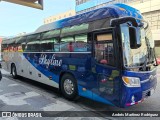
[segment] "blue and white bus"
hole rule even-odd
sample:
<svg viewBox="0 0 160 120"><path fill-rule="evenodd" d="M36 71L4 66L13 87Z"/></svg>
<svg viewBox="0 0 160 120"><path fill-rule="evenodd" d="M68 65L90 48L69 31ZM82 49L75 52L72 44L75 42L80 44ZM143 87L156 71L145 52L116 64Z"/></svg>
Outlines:
<svg viewBox="0 0 160 120"><path fill-rule="evenodd" d="M152 35L148 24L138 10L124 4L114 4L82 14L78 15L58 21L39 27L34 33L26 35L3 40L2 44L3 56L3 68L11 72L13 77L21 76L49 85L58 88L66 99L73 100L78 96L82 96L93 100L120 107L125 107L133 105L143 101L145 99L153 94L155 90L157 82L156 73L156 60L154 50L154 45L152 42Z"/></svg>

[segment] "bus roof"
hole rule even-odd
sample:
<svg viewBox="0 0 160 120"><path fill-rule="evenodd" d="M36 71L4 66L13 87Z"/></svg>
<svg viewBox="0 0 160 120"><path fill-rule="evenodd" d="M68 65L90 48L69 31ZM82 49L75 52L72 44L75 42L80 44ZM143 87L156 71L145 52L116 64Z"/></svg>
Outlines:
<svg viewBox="0 0 160 120"><path fill-rule="evenodd" d="M125 4L115 4L111 5L108 5L102 8L97 9L92 11L81 14L71 17L67 18L54 22L44 25L40 26L35 32L36 33L50 30L57 29L69 26L71 26L75 25L89 22L94 21L100 19L109 18L107 19L122 17L128 17L126 16L134 17L139 19L143 19L139 11L139 10L136 9L129 6Z"/></svg>

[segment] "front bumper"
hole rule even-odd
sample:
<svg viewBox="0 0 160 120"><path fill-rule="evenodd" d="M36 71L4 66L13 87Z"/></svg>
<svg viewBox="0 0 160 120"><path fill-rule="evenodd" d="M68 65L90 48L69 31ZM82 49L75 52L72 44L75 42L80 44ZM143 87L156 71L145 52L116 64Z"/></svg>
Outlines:
<svg viewBox="0 0 160 120"><path fill-rule="evenodd" d="M124 75L127 76L132 77L136 77L140 78L141 82L141 87L128 87L122 84L123 88L122 86L122 96L121 107L126 107L134 105L144 101L147 98L151 96L154 92L156 88L157 82L156 73L156 69L152 71L141 72L137 73L131 72L125 72ZM153 77L151 78L153 79L150 79L151 77L149 76L155 76Z"/></svg>

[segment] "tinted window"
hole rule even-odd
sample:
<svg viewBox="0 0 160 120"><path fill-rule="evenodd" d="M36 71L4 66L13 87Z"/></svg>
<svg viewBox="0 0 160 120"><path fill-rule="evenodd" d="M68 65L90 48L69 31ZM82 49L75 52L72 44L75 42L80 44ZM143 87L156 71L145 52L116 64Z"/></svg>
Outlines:
<svg viewBox="0 0 160 120"><path fill-rule="evenodd" d="M26 41L27 44L25 48L25 51L28 52L39 52L40 46L40 34L35 34L37 35L33 35L27 36L27 43Z"/></svg>
<svg viewBox="0 0 160 120"><path fill-rule="evenodd" d="M32 42L28 42L26 48L25 46L25 51L28 52L38 52L39 50L40 41L34 41Z"/></svg>
<svg viewBox="0 0 160 120"><path fill-rule="evenodd" d="M60 51L63 52L73 52L73 49L74 37L63 37L65 38L61 38L60 47Z"/></svg>
<svg viewBox="0 0 160 120"><path fill-rule="evenodd" d="M56 37L60 36L60 30L52 30L54 31L49 31L42 34L42 39L47 39Z"/></svg>
<svg viewBox="0 0 160 120"><path fill-rule="evenodd" d="M52 38L50 39L42 40L41 43L41 51L46 52L52 52L59 51L59 43L57 38Z"/></svg>
<svg viewBox="0 0 160 120"><path fill-rule="evenodd" d="M89 44L87 42L87 35L76 35L75 38L74 48L74 52L84 52L88 51Z"/></svg>
<svg viewBox="0 0 160 120"><path fill-rule="evenodd" d="M7 52L8 45L6 44L2 44L2 52Z"/></svg>
<svg viewBox="0 0 160 120"><path fill-rule="evenodd" d="M23 37L18 37L16 40L16 50L19 52L23 52L25 50L26 44L26 36L21 36Z"/></svg>
<svg viewBox="0 0 160 120"><path fill-rule="evenodd" d="M63 28L61 31L61 36L67 36L75 34L81 34L87 32L88 32L89 25L87 24L80 24L82 25L77 25L69 27Z"/></svg>
<svg viewBox="0 0 160 120"><path fill-rule="evenodd" d="M107 64L113 66L115 65L114 60L115 60L114 53L113 45L112 34L106 33L104 34L100 34L96 35L96 39L95 50L95 57L97 61L98 62L102 64Z"/></svg>

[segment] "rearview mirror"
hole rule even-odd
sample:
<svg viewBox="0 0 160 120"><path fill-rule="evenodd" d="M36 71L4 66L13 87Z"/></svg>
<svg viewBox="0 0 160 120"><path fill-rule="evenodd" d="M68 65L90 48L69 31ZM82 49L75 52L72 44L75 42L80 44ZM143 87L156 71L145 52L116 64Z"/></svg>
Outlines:
<svg viewBox="0 0 160 120"><path fill-rule="evenodd" d="M141 33L140 28L133 27L129 27L130 43L131 50L132 49L136 49L140 47L141 45L141 37L140 39Z"/></svg>

